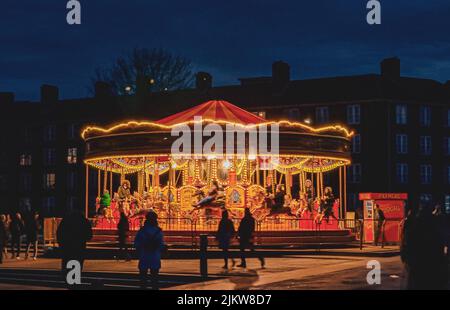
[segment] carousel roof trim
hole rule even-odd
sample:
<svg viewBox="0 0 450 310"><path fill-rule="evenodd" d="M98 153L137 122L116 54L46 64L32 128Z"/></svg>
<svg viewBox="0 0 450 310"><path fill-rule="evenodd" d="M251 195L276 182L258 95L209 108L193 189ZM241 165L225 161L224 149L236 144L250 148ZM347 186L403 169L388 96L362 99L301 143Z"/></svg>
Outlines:
<svg viewBox="0 0 450 310"><path fill-rule="evenodd" d="M233 122L241 124L255 124L267 121L263 118L245 110L227 101L221 100L212 100L193 107L184 111L182 111L164 118L157 121L157 123L165 125L173 125L195 119L195 117L201 117L207 119L213 119L216 121L224 121Z"/></svg>
<svg viewBox="0 0 450 310"><path fill-rule="evenodd" d="M111 133L120 129L132 127L154 127L164 129L171 129L178 126L185 125L203 123L209 123L228 124L238 126L245 128L251 128L263 126L268 126L274 124L291 126L304 129L313 133L320 133L330 131L335 131L343 133L346 138L351 138L354 134L354 132L339 124L329 125L316 128L310 126L303 123L293 122L287 120L273 121L266 121L263 123L246 125L239 123L227 121L210 119L203 119L200 121L187 121L171 125L166 125L154 122L144 121L130 121L112 126L108 128L104 128L96 126L88 126L84 128L81 134L82 139L86 139L88 133L92 132L105 133L103 134Z"/></svg>

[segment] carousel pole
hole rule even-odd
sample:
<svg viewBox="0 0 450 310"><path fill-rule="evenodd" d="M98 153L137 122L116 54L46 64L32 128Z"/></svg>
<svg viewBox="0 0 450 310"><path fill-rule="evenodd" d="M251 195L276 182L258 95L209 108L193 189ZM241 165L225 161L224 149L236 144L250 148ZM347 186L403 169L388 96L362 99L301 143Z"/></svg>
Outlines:
<svg viewBox="0 0 450 310"><path fill-rule="evenodd" d="M339 167L339 172L338 170L339 178L339 215L342 219L343 215L342 204L342 167Z"/></svg>
<svg viewBox="0 0 450 310"><path fill-rule="evenodd" d="M89 215L88 213L89 201L88 202L89 194L89 167L86 163L85 174L85 215L87 219Z"/></svg>
<svg viewBox="0 0 450 310"><path fill-rule="evenodd" d="M344 218L346 216L347 208L347 175L346 166L344 166L343 169L343 178L344 182L343 186L344 190L343 191L344 198L343 205L343 214Z"/></svg>
<svg viewBox="0 0 450 310"><path fill-rule="evenodd" d="M288 170L287 169L285 177L286 189L286 193L289 195L291 195L291 172L292 171Z"/></svg>
<svg viewBox="0 0 450 310"><path fill-rule="evenodd" d="M256 169L255 167L256 171L256 180L257 180L256 184L259 185L260 185L260 177L259 162L258 158L257 156L255 164L256 166L255 165Z"/></svg>
<svg viewBox="0 0 450 310"><path fill-rule="evenodd" d="M103 193L107 188L107 181L108 169L108 165L105 165L104 177L103 184Z"/></svg>
<svg viewBox="0 0 450 310"><path fill-rule="evenodd" d="M112 165L110 168L110 193L111 199L113 196L113 176Z"/></svg>
<svg viewBox="0 0 450 310"><path fill-rule="evenodd" d="M96 171L98 172L97 175L97 197L100 197L101 189L101 170L99 169Z"/></svg>
<svg viewBox="0 0 450 310"><path fill-rule="evenodd" d="M263 187L266 188L267 186L267 170L264 170L263 173Z"/></svg>

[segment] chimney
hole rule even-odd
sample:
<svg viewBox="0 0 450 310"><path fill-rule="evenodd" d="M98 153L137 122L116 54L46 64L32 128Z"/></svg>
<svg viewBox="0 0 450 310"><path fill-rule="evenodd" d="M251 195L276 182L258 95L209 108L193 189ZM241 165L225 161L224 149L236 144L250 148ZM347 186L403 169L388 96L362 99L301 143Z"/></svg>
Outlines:
<svg viewBox="0 0 450 310"><path fill-rule="evenodd" d="M0 92L0 104L10 104L14 103L15 99L15 96L13 92Z"/></svg>
<svg viewBox="0 0 450 310"><path fill-rule="evenodd" d="M109 83L102 81L97 81L95 84L95 95L94 93L95 98L107 98L112 96L113 94L111 85Z"/></svg>
<svg viewBox="0 0 450 310"><path fill-rule="evenodd" d="M282 61L277 61L273 63L272 68L272 82L275 90L278 91L282 91L287 84L289 83L290 79L290 68L289 64Z"/></svg>
<svg viewBox="0 0 450 310"><path fill-rule="evenodd" d="M382 61L380 65L381 71L381 76L384 78L392 79L396 79L400 78L401 74L401 63L399 58L395 57L391 58L387 58Z"/></svg>
<svg viewBox="0 0 450 310"><path fill-rule="evenodd" d="M196 75L196 89L202 91L212 88L212 82L213 78L212 77L209 73L205 72L198 72Z"/></svg>
<svg viewBox="0 0 450 310"><path fill-rule="evenodd" d="M59 98L59 92L58 87L50 85L42 85L41 88L41 95L40 102L43 103L47 104L52 103L57 103Z"/></svg>

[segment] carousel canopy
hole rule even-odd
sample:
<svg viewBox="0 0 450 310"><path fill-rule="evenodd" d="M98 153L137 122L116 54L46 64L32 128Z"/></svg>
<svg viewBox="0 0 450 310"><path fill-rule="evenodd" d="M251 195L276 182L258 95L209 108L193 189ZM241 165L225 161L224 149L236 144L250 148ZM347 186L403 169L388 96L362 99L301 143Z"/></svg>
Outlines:
<svg viewBox="0 0 450 310"><path fill-rule="evenodd" d="M202 116L202 128L212 123L218 123L226 133L228 129L225 123L232 123L247 128L262 127L274 124L279 126L279 153L270 162L281 172L292 171L327 171L343 165L349 164L351 160L350 147L350 142L353 132L338 124L315 127L302 123L285 120L273 121L266 120L225 101L209 101L195 107L157 121L129 121L107 127L88 126L82 131L82 136L86 143L85 163L98 169L107 170L119 173L132 173L138 171L145 170L151 173L155 169L161 172L168 170L171 159L172 146L177 137L171 135L171 129L180 124L187 124L195 132L195 116ZM186 158L174 164L180 168L186 164ZM212 154L203 153L203 157L207 158ZM192 156L194 151L193 147L195 143L191 143ZM224 147L226 135L222 135ZM248 145L244 154L248 154ZM259 158L265 155L258 153ZM248 141L248 132L246 137Z"/></svg>
<svg viewBox="0 0 450 310"><path fill-rule="evenodd" d="M237 123L245 125L252 124L258 124L266 121L266 120L254 114L244 110L226 101L218 100L209 101L189 109L167 117L156 122L156 123L169 126L178 124L180 123L194 121L194 117L200 117L204 120L210 120Z"/></svg>

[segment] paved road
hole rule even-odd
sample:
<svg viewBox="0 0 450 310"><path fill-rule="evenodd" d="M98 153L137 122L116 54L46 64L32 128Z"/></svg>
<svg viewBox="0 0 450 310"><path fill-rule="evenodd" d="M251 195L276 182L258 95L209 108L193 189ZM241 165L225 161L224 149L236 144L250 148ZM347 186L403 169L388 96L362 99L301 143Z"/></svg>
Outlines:
<svg viewBox="0 0 450 310"><path fill-rule="evenodd" d="M304 254L290 255L268 258L265 269L261 269L256 259L249 260L247 269L235 268L225 272L221 267L224 262L220 259L208 259L209 281L203 282L199 276L199 259L168 259L163 261L161 283L163 288L188 290L209 289L308 289L401 289L403 280L402 267L398 256L389 255L385 257L379 253L379 249L366 250L365 256L361 256L359 250L344 252L339 255L335 253ZM8 260L0 267L0 288L20 289L28 286L35 288L63 288L65 285L58 272L60 261L56 259L40 259L36 261ZM126 262L111 260L87 260L85 266L82 280L86 288L93 287L99 287L100 282L106 289L117 289L138 288L138 281L136 273L137 267L137 261ZM382 270L382 286L372 287L368 286L365 279L368 271L366 267L367 261L374 259L380 260Z"/></svg>

